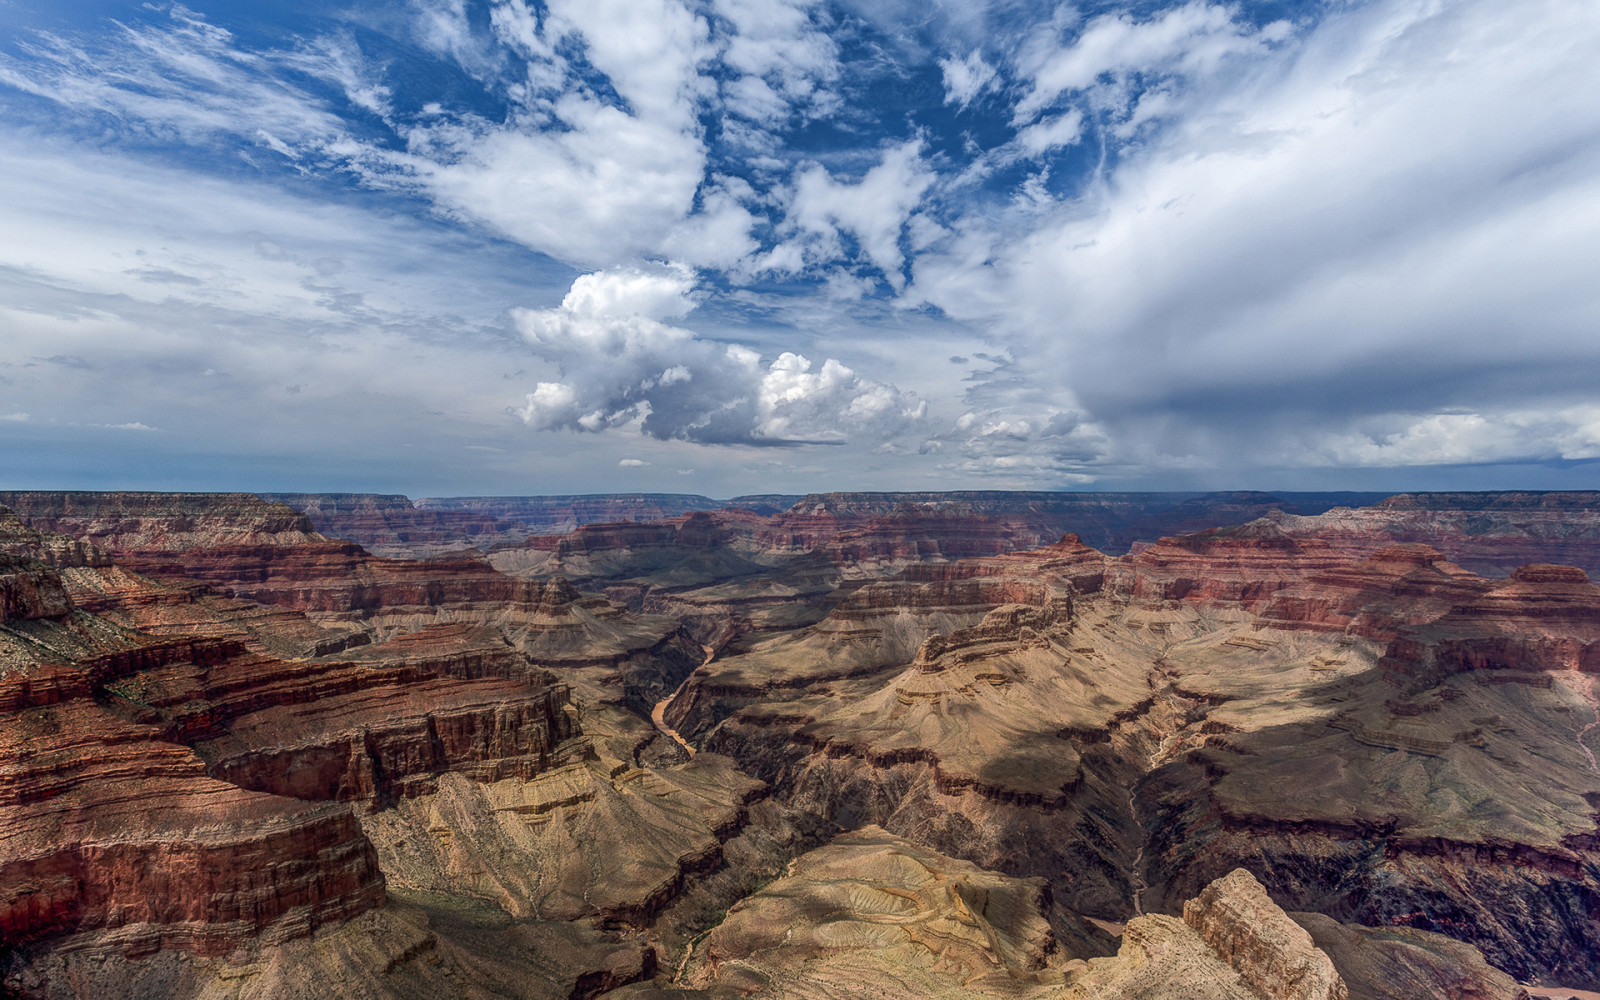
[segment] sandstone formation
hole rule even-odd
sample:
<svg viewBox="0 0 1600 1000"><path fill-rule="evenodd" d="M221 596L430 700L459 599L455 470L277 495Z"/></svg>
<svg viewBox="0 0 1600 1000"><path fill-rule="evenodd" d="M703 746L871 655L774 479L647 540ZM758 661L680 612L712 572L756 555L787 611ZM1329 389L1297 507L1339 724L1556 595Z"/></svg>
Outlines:
<svg viewBox="0 0 1600 1000"><path fill-rule="evenodd" d="M406 496L370 494L258 494L264 500L285 504L306 514L316 531L326 536L355 543L377 556L396 558L426 558L469 548L484 549L497 544L517 544L536 532L536 527L473 510L428 509L416 506Z"/></svg>
<svg viewBox="0 0 1600 1000"><path fill-rule="evenodd" d="M1247 870L1239 869L1205 887L1201 894L1183 905L1183 920L1215 952L1239 974L1242 983L1255 994L1282 1000L1346 1000L1349 992L1327 955L1316 948L1310 936L1271 901L1258 881Z"/></svg>
<svg viewBox="0 0 1600 1000"><path fill-rule="evenodd" d="M1577 566L1592 574L1600 572L1600 492L1501 492L1493 493L1437 493L1401 494L1361 509L1336 508L1314 517L1297 517L1287 514L1268 515L1293 535L1319 537L1355 558L1395 543L1418 543L1432 546L1463 567L1489 577L1502 577L1521 565L1544 562Z"/></svg>
<svg viewBox="0 0 1600 1000"><path fill-rule="evenodd" d="M598 928L561 923L543 931L504 927L491 947L470 927L431 932L428 908L397 911L387 903L380 854L359 819L436 795L440 780L519 785L559 766L561 746L578 746L578 713L569 692L500 630L441 624L378 644L344 646L330 656L303 640L323 630L300 616L140 577L79 546L36 532L6 514L0 520L7 559L27 567L33 589L0 626L0 922L8 988L42 996L218 996L259 980L277 982L265 996L292 996L308 971L325 966L328 945L345 950L335 978L352 980L352 995L392 996L386 974L421 954L417 990L433 996L449 982L442 965L487 985L496 978L517 988L502 995L566 997L651 974L655 952ZM516 937L552 947L536 981L526 981L529 963L504 962L500 952ZM529 613L560 616L577 595L544 586ZM617 659L596 648L590 660L615 669ZM271 651L285 647L307 654L284 660ZM205 635L178 630L203 622Z"/></svg>
<svg viewBox="0 0 1600 1000"><path fill-rule="evenodd" d="M1599 986L1600 805L1600 593L1586 573L1599 507L1588 494L1415 495L1356 510L1296 495L824 494L806 497L477 500L416 506L396 497L109 494L7 493L19 516L0 515L0 934L0 982L31 997L549 996L837 996L1517 998L1515 979ZM541 511L574 530L522 539Z"/></svg>

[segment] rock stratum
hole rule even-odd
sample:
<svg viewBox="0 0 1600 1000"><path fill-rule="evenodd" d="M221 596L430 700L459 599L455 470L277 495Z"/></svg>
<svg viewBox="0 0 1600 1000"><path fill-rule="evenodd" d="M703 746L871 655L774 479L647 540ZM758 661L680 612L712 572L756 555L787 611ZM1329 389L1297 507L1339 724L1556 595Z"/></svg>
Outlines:
<svg viewBox="0 0 1600 1000"><path fill-rule="evenodd" d="M0 990L27 998L976 996L1089 998L1519 998L1525 987L1600 988L1600 688L1600 494L829 494L727 500L649 495L420 501L368 495L7 492L0 522Z"/></svg>

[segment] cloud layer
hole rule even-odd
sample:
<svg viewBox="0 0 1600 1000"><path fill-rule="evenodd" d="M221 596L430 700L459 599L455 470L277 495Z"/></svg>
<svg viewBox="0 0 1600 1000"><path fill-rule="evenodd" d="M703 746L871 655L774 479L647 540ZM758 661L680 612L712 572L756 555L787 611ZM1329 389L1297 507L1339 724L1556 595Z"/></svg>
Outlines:
<svg viewBox="0 0 1600 1000"><path fill-rule="evenodd" d="M321 407L310 428L346 412L329 371L364 387L373 428L406 426L390 452L419 440L472 441L488 478L504 475L508 439L596 484L696 468L740 488L758 444L798 487L840 463L881 485L1322 484L1341 471L1400 486L1477 467L1486 486L1538 474L1580 480L1595 459L1600 300L1592 265L1600 235L1600 21L1582 0L1371 0L1250 6L1189 0L1159 4L858 3L839 0L399 0L340 13L236 24L225 9L128 6L125 16L22 30L0 52L0 182L16 195L2 211L16 238L0 255L17 336L0 349L0 411L5 439L44 449L41 427L153 428L130 438L169 443L189 419L150 382L105 383L84 373L181 366L230 374L205 386L221 451L258 437L263 393ZM170 461L203 464L186 445Z"/></svg>

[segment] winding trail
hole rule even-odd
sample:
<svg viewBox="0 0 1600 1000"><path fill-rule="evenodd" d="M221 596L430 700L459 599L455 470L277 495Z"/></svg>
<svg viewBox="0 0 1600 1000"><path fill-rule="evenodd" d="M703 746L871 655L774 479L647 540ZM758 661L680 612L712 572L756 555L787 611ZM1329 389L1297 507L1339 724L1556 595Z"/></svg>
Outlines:
<svg viewBox="0 0 1600 1000"><path fill-rule="evenodd" d="M702 645L706 659L690 673L671 694L654 705L651 712L651 721L659 731L676 742L693 758L697 751L674 729L668 726L665 721L665 713L677 696L681 693L698 670L711 662L715 656L714 647Z"/></svg>
<svg viewBox="0 0 1600 1000"><path fill-rule="evenodd" d="M1600 696L1595 695L1595 678L1590 678L1587 684L1578 691L1590 705L1594 713L1594 719L1579 729L1575 739L1578 746L1585 756L1592 770L1600 775L1600 765L1594 753L1584 741L1589 733L1600 727Z"/></svg>
<svg viewBox="0 0 1600 1000"><path fill-rule="evenodd" d="M1142 871L1146 844L1142 843L1129 870L1129 884L1135 916L1143 916L1142 897L1148 886ZM1138 813L1134 791L1131 787L1128 791L1128 800L1131 814L1138 823Z"/></svg>

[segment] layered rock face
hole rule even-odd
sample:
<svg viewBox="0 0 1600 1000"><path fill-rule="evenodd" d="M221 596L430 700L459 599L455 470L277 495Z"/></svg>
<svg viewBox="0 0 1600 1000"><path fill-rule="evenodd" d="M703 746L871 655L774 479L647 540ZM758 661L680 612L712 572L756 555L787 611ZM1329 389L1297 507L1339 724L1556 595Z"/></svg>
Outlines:
<svg viewBox="0 0 1600 1000"><path fill-rule="evenodd" d="M129 696L137 679L162 671L205 672L245 653L239 640L155 639L73 609L66 586L53 569L40 569L58 606L34 607L28 618L0 625L0 931L10 945L69 934L91 950L137 955L172 947L200 954L220 954L249 939L290 937L352 916L383 902L383 882L372 848L346 809L253 792L210 776L204 759L144 714ZM5 526L14 541L23 534L14 521ZM31 560L42 566L43 546Z"/></svg>
<svg viewBox="0 0 1600 1000"><path fill-rule="evenodd" d="M1328 956L1316 948L1310 935L1273 903L1258 881L1247 870L1239 869L1206 887L1199 896L1183 904L1183 920L1209 947L1238 972L1244 985L1257 995L1286 1000L1348 1000L1348 990Z"/></svg>
<svg viewBox="0 0 1600 1000"><path fill-rule="evenodd" d="M259 494L263 500L282 503L306 514L316 531L327 536L356 543L368 551L381 557L426 558L467 548L485 549L497 544L518 544L537 531L533 526L473 510L426 509L415 506L409 498L399 495L359 494Z"/></svg>
<svg viewBox="0 0 1600 1000"><path fill-rule="evenodd" d="M1363 561L1309 573L1302 582L1277 591L1262 615L1277 627L1352 634L1368 638L1391 638L1396 627L1429 622L1478 597L1489 586L1480 578L1451 563L1430 546L1414 545L1385 546Z"/></svg>
<svg viewBox="0 0 1600 1000"><path fill-rule="evenodd" d="M627 494L521 497L478 497L420 498L414 504L420 511L464 513L490 517L524 526L533 534L564 534L587 524L632 521L661 521L695 511L719 510L722 504L707 497L692 494Z"/></svg>
<svg viewBox="0 0 1600 1000"><path fill-rule="evenodd" d="M1468 493L1401 494L1362 509L1334 509L1315 517L1271 516L1291 534L1321 538L1356 559L1395 543L1420 543L1436 548L1452 561L1483 576L1502 577L1520 566L1536 562L1578 566L1592 575L1600 572L1600 492L1502 492Z"/></svg>
<svg viewBox="0 0 1600 1000"><path fill-rule="evenodd" d="M1151 542L1164 536L1195 532L1217 526L1247 522L1275 510L1308 515L1322 513L1337 504L1354 505L1379 502L1385 494L1255 493L1087 493L970 491L941 493L841 493L805 495L788 513L791 517L823 514L846 521L905 514L989 518L1007 521L1019 536L1026 533L1043 542L1072 532L1099 551L1121 555L1137 542Z"/></svg>
<svg viewBox="0 0 1600 1000"><path fill-rule="evenodd" d="M1403 683L1411 685L1440 680L1447 674L1463 671L1577 671L1600 674L1600 591L1580 568L1537 564L1516 569L1508 580L1449 611L1426 626L1403 631L1390 648L1384 664Z"/></svg>
<svg viewBox="0 0 1600 1000"><path fill-rule="evenodd" d="M1345 530L1367 512L1284 513L1144 544L1117 558L1044 529L1098 510L1104 536L1161 520L1252 517L1282 498L1242 495L1154 500L998 495L820 495L777 511L773 497L646 524L614 521L492 552L425 560L378 557L277 504L240 496L14 494L33 526L0 516L0 880L5 988L28 997L145 996L251 1000L302 995L309 981L350 996L856 996L886 990L933 997L1516 997L1518 977L1600 986L1593 914L1600 913L1600 765L1595 765L1600 594L1581 569L1538 560L1494 581L1471 572L1472 539L1503 555L1516 524L1567 525L1517 544L1582 541L1585 502L1548 497L1461 502L1478 534L1444 525L1430 541ZM396 498L328 498L322 508L408 545L432 546L492 514L413 519Z"/></svg>
<svg viewBox="0 0 1600 1000"><path fill-rule="evenodd" d="M1139 600L1189 600L1209 603L1232 602L1250 606L1268 600L1279 591L1302 580L1313 571L1333 569L1347 561L1344 555L1319 538L1294 538L1270 520L1262 519L1234 528L1211 529L1194 535L1166 538L1117 562L1110 572L1109 585Z"/></svg>
<svg viewBox="0 0 1600 1000"><path fill-rule="evenodd" d="M443 773L483 782L530 779L551 768L553 749L578 731L570 694L500 636L439 634L363 649L364 660L281 660L267 653L280 626L299 633L317 628L304 620L286 627L282 612L232 629L225 613L241 603L147 581L98 557L58 570L46 560L79 550L0 517L8 558L26 561L51 598L0 624L0 934L16 956L32 956L11 982L44 995L119 995L88 991L81 970L63 981L39 973L59 956L96 955L135 975L148 956L210 956L268 947L331 928L384 905L386 894L378 853L345 800L373 810L397 799L431 794ZM135 626L151 617L167 620L210 619L213 635L156 635ZM157 994L178 988L165 978Z"/></svg>
<svg viewBox="0 0 1600 1000"><path fill-rule="evenodd" d="M879 996L1057 998L1067 1000L1437 1000L1471 998L1510 1000L1527 996L1507 977L1466 953L1445 969L1431 962L1462 946L1418 931L1403 935L1282 911L1248 872L1237 869L1185 904L1183 920L1160 915L1136 917L1121 932L1122 946L1114 957L1074 958L1064 954L1044 915L1049 902L1041 881L1012 879L945 856L868 825L795 860L783 877L743 900L693 950L674 977L675 990L641 985L618 991L618 997L659 1000L687 995L711 998ZM1331 952L1300 925L1308 921Z"/></svg>
<svg viewBox="0 0 1600 1000"><path fill-rule="evenodd" d="M248 494L96 493L0 491L0 501L33 529L86 541L110 553L171 552L228 546L286 546L321 540L304 514L282 504L268 502Z"/></svg>

